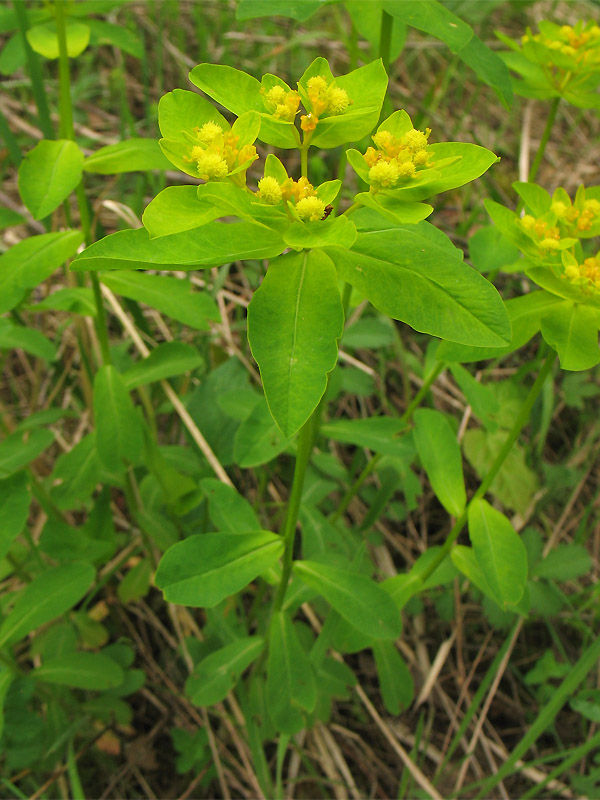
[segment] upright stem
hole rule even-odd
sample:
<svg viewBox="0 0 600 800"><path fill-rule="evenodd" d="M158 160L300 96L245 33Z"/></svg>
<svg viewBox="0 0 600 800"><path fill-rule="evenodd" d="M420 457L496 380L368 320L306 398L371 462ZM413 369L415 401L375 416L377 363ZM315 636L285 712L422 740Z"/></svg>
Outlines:
<svg viewBox="0 0 600 800"><path fill-rule="evenodd" d="M67 48L64 0L55 0L55 7L57 34L59 49L59 93L60 131L61 137L74 141L74 132L69 59ZM111 364L107 323L99 282L95 272L90 273L96 308L95 325L102 354L102 360L104 364ZM92 243L91 225L88 205L82 181L76 188L76 194L80 215L81 226L84 234L85 241L88 246Z"/></svg>
<svg viewBox="0 0 600 800"><path fill-rule="evenodd" d="M308 154L309 144L305 143L300 149L301 161L301 173L302 177L307 178L308 176Z"/></svg>
<svg viewBox="0 0 600 800"><path fill-rule="evenodd" d="M382 60L386 72L388 71L390 60L391 36L393 27L394 19L388 12L382 11L379 48L379 55Z"/></svg>
<svg viewBox="0 0 600 800"><path fill-rule="evenodd" d="M555 97L552 102L544 131L534 160L528 175L528 181L533 182L536 177L544 155L546 147L550 137L557 113L560 97Z"/></svg>
<svg viewBox="0 0 600 800"><path fill-rule="evenodd" d="M495 478L529 418L534 404L552 368L557 354L552 350L548 354L544 363L528 395L515 420L514 424L496 457L491 467L473 496L469 504L475 500L481 498L487 491ZM451 550L454 543L458 537L468 518L468 505L455 523L444 544L429 566L419 577L420 583L424 583L435 571Z"/></svg>
<svg viewBox="0 0 600 800"><path fill-rule="evenodd" d="M281 531L284 541L284 548L283 565L281 579L273 603L273 613L278 612L282 606L291 573L296 530L305 476L316 431L321 411L321 403L301 429L298 436L296 457L292 487L289 499L285 520Z"/></svg>

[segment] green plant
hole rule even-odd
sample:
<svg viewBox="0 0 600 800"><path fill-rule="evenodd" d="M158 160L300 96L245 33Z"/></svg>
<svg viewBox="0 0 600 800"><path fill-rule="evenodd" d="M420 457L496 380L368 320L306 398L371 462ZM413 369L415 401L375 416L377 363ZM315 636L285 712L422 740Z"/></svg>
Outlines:
<svg viewBox="0 0 600 800"><path fill-rule="evenodd" d="M597 696L581 686L598 659L593 592L579 584L592 569L583 531L576 543L545 548L537 528L521 528L497 507L525 514L540 484L519 435L531 423L539 455L552 416L555 350L565 370L591 370L599 363L598 256L588 249L600 221L598 187L581 188L573 200L560 188L551 196L533 182L513 184L529 213L522 217L490 199L485 202L494 224L470 240L472 269L451 237L429 222L432 196L463 187L497 167L495 153L472 143L439 141L447 132L414 124L406 110L386 111L387 71L410 25L443 41L508 103L508 71L461 20L438 2L345 3L352 21L368 24L378 58L336 77L323 56L312 61L294 86L270 72L259 79L227 65L204 63L191 70L190 81L229 115L195 92L175 88L158 103L161 142L135 137L85 155L74 137L71 60L97 21L79 22L81 7L58 1L33 16L33 30L17 9L22 34L10 50L29 61L41 124L47 118L38 55L58 61L59 139L51 131L19 161L18 188L25 207L52 231L29 237L1 255L0 350L21 347L41 364L62 364L63 354L31 324L29 314L68 313L78 342L78 375L68 379L77 412L53 405L16 422L7 415L0 450L1 568L17 588L2 597L0 712L7 770L52 770L63 757L74 797L84 794L74 743L91 722L98 731L133 721L130 699L145 682L129 637L102 600L105 590L123 607L151 595L161 616L178 605L200 610L201 630L192 615L174 616L180 650L169 655L188 669L183 696L203 713L201 731L175 725L170 733L178 772L196 771L201 787L226 783L206 712L224 720L231 709L251 759L254 792L283 797L283 767L303 732L330 720L333 701L370 703L354 671L354 654L368 651L384 712L395 716L412 705L415 690L411 669L398 645L404 623L432 599L440 620L447 620L458 597L469 591L494 626L513 628L471 701L432 782L419 766L420 722L411 755L400 749L407 772L400 778L399 793L409 795L413 780L433 798L482 703L486 712L523 626L535 615L548 622L569 607L582 652L547 660L521 680L545 704L500 771L476 787L488 795L549 728L570 698L585 727L597 717ZM95 176L174 168L196 182L155 190L138 229L104 233L86 191ZM337 404L341 392L367 397L375 384L338 363L340 339L346 348L378 347L417 372L422 385L398 412L381 386L375 411L354 419ZM435 546L424 544L412 567L385 569L376 556L379 520L406 520L423 491L415 470L422 472L442 523ZM203 335L213 321L226 322L220 290L229 275L245 282L250 303L233 315L227 357ZM454 416L431 403L430 389L443 372L450 375L481 426L460 432ZM33 461L55 445L51 427L78 417L93 419L93 427L40 473ZM516 379L479 382L463 364L514 357L519 350L524 362ZM541 288L503 301L489 277L514 263ZM142 309L145 304L173 320L174 340L157 344ZM40 300L31 293L71 257L68 285ZM422 358L402 348L392 319L408 324L424 352ZM557 775L590 753L594 737L584 746L561 750ZM25 526L33 498L46 517L34 538ZM237 5L240 18L258 16L265 3L245 0ZM319 6L284 3L276 9L303 18ZM186 278L157 273L201 270L202 292ZM532 354L523 350L540 330L544 343ZM333 445L352 448L346 462L334 456ZM356 520L346 514L357 499L365 504ZM456 795L475 790L462 784L469 761L457 781ZM570 388L573 405L584 397L579 384ZM563 593L559 585L575 581L577 591ZM466 524L471 547L459 539ZM549 680L564 679L553 694ZM473 469L465 477L463 453Z"/></svg>

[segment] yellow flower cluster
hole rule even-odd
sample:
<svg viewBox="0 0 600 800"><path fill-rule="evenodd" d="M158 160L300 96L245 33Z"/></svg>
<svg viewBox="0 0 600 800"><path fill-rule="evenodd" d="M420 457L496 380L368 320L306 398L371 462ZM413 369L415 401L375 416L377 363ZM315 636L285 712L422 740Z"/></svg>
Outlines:
<svg viewBox="0 0 600 800"><path fill-rule="evenodd" d="M538 246L543 250L558 250L561 237L559 228L556 226L551 226L545 221L541 219L537 219L526 213L519 221L522 228L533 238L537 239Z"/></svg>
<svg viewBox="0 0 600 800"><path fill-rule="evenodd" d="M553 202L551 206L551 210L556 216L558 220L567 224L573 229L571 234L575 235L579 232L584 232L590 229L596 218L600 216L600 201L594 199L590 199L583 202L583 208L580 209L571 204L560 201Z"/></svg>
<svg viewBox="0 0 600 800"><path fill-rule="evenodd" d="M428 166L429 155L427 151L428 138L431 132L428 127L425 132L412 128L400 137L394 136L391 132L383 130L378 132L372 138L376 148L369 147L364 155L365 161L369 167L368 180L374 190L394 188L400 180L414 177L418 169Z"/></svg>
<svg viewBox="0 0 600 800"><path fill-rule="evenodd" d="M204 181L224 179L237 167L258 157L254 145L245 145L238 149L239 137L230 131L225 131L215 122L209 121L201 127L194 130L199 144L192 147L190 161L196 161L199 175Z"/></svg>
<svg viewBox="0 0 600 800"><path fill-rule="evenodd" d="M293 122L298 111L300 100L300 96L296 90L287 90L283 87L279 85L275 85L269 91L265 91L264 87L260 89L263 96L263 101L268 112L274 115L276 118L286 122Z"/></svg>
<svg viewBox="0 0 600 800"><path fill-rule="evenodd" d="M352 102L346 91L333 83L329 84L324 76L314 76L307 81L307 93L311 108L308 114L301 116L301 127L306 133L315 129L320 117L327 114L336 116L344 113Z"/></svg>
<svg viewBox="0 0 600 800"><path fill-rule="evenodd" d="M587 289L591 289L594 293L600 293L600 252L594 257L586 258L581 264L577 263L573 263L566 266L564 272L565 277L572 283Z"/></svg>
<svg viewBox="0 0 600 800"><path fill-rule="evenodd" d="M572 57L577 67L590 67L600 62L600 26L590 23L584 27L580 22L575 28L569 25L545 27L540 33L534 34L529 30L522 38L522 44L526 45L531 42L541 45L551 51L558 52L565 56ZM552 63L551 59L548 64Z"/></svg>
<svg viewBox="0 0 600 800"><path fill-rule="evenodd" d="M325 203L318 198L316 191L312 185L306 178L302 177L297 181L287 178L281 185L274 177L266 176L258 181L258 190L257 195L260 200L270 205L275 205L290 200L294 201L297 214L303 221L316 221L321 220L325 212Z"/></svg>

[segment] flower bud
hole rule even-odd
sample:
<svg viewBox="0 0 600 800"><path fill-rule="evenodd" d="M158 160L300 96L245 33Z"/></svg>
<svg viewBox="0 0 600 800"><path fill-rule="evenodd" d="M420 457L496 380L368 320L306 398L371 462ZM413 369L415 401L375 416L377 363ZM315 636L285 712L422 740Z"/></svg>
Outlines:
<svg viewBox="0 0 600 800"><path fill-rule="evenodd" d="M282 188L274 177L266 176L259 180L258 185L258 196L261 200L270 205L276 205L282 201Z"/></svg>
<svg viewBox="0 0 600 800"><path fill-rule="evenodd" d="M315 196L302 198L296 205L296 210L300 218L305 221L318 221L323 217L325 210L325 203Z"/></svg>

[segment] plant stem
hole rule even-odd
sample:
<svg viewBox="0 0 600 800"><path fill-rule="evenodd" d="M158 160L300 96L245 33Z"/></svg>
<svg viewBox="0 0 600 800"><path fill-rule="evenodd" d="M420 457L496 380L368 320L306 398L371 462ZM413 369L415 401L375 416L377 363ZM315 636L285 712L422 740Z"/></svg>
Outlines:
<svg viewBox="0 0 600 800"><path fill-rule="evenodd" d="M486 493L503 464L528 420L534 404L547 378L550 373L557 354L552 350L548 354L544 363L520 410L510 431L502 447L498 453L491 467L465 509L456 521L447 538L437 555L426 570L418 577L421 585L432 575L448 554L466 522L468 517L468 508L473 501L480 498Z"/></svg>
<svg viewBox="0 0 600 800"><path fill-rule="evenodd" d="M273 603L272 614L278 612L282 606L291 573L296 530L305 476L314 440L318 429L323 404L321 401L315 410L301 429L298 436L296 457L292 487L288 503L287 510L281 533L284 540L284 548L283 565L281 579Z"/></svg>
<svg viewBox="0 0 600 800"><path fill-rule="evenodd" d="M55 7L57 33L59 48L59 95L60 129L61 136L70 140L75 141L73 118L69 59L67 50L64 0L56 0ZM107 322L99 282L95 272L90 273L96 308L95 326L100 345L103 364L111 364ZM79 209L81 225L84 235L86 246L92 244L91 226L89 210L82 180L76 188L76 195Z"/></svg>
<svg viewBox="0 0 600 800"><path fill-rule="evenodd" d="M301 161L301 174L303 178L308 178L308 151L310 144L304 143L300 149Z"/></svg>
<svg viewBox="0 0 600 800"><path fill-rule="evenodd" d="M379 47L379 55L382 60L386 73L388 72L390 57L391 37L394 23L394 19L390 14L383 10L382 12Z"/></svg>
<svg viewBox="0 0 600 800"><path fill-rule="evenodd" d="M560 100L560 97L555 97L552 102L544 131L533 163L531 166L528 176L528 182L532 182L534 181L542 161L545 151L555 120Z"/></svg>
<svg viewBox="0 0 600 800"><path fill-rule="evenodd" d="M330 523L335 523L346 511L351 501L356 495L366 480L373 472L382 458L382 454L375 454L367 463L360 474L346 492L337 508L329 517ZM408 422L426 394L445 366L444 362L439 362L427 377L413 399L400 418L402 422Z"/></svg>

